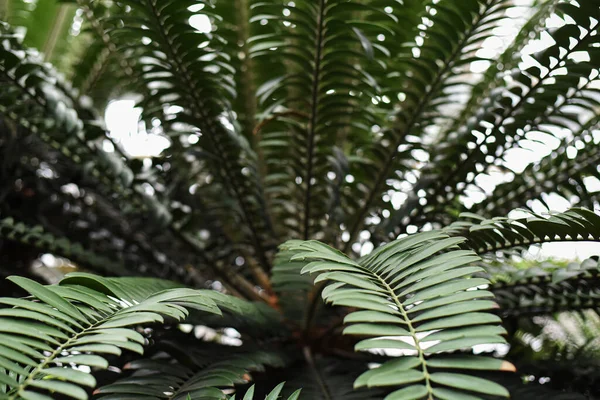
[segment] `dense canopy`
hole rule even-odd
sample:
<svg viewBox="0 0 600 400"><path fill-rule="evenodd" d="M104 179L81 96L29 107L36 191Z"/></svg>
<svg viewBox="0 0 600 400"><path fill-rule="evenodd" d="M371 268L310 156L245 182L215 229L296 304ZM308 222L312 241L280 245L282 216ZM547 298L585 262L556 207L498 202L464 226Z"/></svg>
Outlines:
<svg viewBox="0 0 600 400"><path fill-rule="evenodd" d="M580 399L600 397L598 331L600 211L600 0L0 0L0 278L0 351L0 400L97 399L389 400Z"/></svg>

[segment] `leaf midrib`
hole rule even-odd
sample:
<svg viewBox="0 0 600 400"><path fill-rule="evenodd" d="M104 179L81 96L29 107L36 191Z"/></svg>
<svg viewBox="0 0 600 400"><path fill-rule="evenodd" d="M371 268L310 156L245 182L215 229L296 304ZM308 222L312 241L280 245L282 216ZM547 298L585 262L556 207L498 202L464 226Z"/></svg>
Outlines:
<svg viewBox="0 0 600 400"><path fill-rule="evenodd" d="M319 8L317 20L317 33L315 43L314 69L312 76L311 101L311 105L309 125L307 135L307 158L306 189L304 203L304 219L303 223L304 229L304 240L308 240L310 235L311 191L312 187L314 156L314 144L316 132L316 124L318 116L318 95L320 83L321 71L322 51L324 36L324 21L326 0L319 0Z"/></svg>
<svg viewBox="0 0 600 400"><path fill-rule="evenodd" d="M433 399L433 390L431 383L426 361L424 356L424 352L420 345L420 341L414 328L411 320L398 297L394 291L381 276L375 272L367 269L373 276L377 278L382 285L383 285L390 295L406 323L409 331L414 342L415 347L417 351L419 360L420 360L423 373L425 380L425 384L428 395L427 399Z"/></svg>

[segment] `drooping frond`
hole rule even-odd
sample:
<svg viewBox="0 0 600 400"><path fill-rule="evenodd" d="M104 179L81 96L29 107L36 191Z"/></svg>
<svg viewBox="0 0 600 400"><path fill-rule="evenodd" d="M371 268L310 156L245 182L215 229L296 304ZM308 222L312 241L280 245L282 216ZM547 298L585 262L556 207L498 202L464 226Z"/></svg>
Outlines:
<svg viewBox="0 0 600 400"><path fill-rule="evenodd" d="M197 292L208 298L218 306L221 311L218 316L211 313L203 314L194 313L189 318L190 323L208 325L212 327L232 327L244 333L252 334L258 332L262 334L284 333L278 313L263 303L251 302L211 290L197 290ZM139 302L154 293L170 289L185 288L181 283L160 279L134 277L116 278L108 278L85 273L70 273L61 281L61 285L76 285L89 287L106 295L132 302Z"/></svg>
<svg viewBox="0 0 600 400"><path fill-rule="evenodd" d="M6 306L0 309L0 334L2 338L0 349L1 372L0 376L2 396L8 400L25 399L48 400L52 398L47 393L56 393L77 399L87 399L88 395L82 387L93 387L97 384L93 376L75 368L81 366L92 368L106 368L108 364L101 354L121 354L122 349L143 354L144 337L134 329L136 325L163 323L165 316L178 322L186 318L189 309L197 309L205 312L219 314L219 309L210 298L190 289L170 289L139 297L140 301L132 302L130 297L110 297L87 286L65 284L58 286L44 286L25 278L14 276L11 280L34 297L27 299L1 298L0 303ZM136 292L136 281L116 281L114 285L126 293Z"/></svg>
<svg viewBox="0 0 600 400"><path fill-rule="evenodd" d="M41 62L34 52L23 48L16 37L3 24L2 29L2 40L4 45L0 50L0 76L4 89L0 96L0 114L34 135L49 146L59 151L71 164L71 168L78 170L87 179L86 183L109 198L117 194L121 208L130 212L143 212L156 223L165 226L171 221L171 214L158 198L146 196L141 185L134 183L134 174L121 158L114 153L108 153L103 150L98 139L108 136L102 126L95 121L83 121L74 107L73 101L63 88L58 85L59 80L53 70ZM181 270L174 269L173 274L181 274Z"/></svg>
<svg viewBox="0 0 600 400"><path fill-rule="evenodd" d="M222 400L228 398L224 392L231 392L235 385L248 383L250 374L262 371L267 367L283 367L286 363L285 355L257 350L249 351L242 348L204 343L198 340L188 340L186 349L181 348L171 352L170 343L163 343L161 338L156 346L159 350L152 358L136 360L128 363L124 369L132 373L127 377L97 389L95 393L99 395L98 399L106 400L145 399L155 399L184 400L189 398Z"/></svg>
<svg viewBox="0 0 600 400"><path fill-rule="evenodd" d="M104 131L92 122L85 124L74 109L72 102L59 87L55 86L56 78L53 71L41 62L34 52L24 49L13 34L3 25L2 39L5 46L0 49L0 72L3 83L4 90L0 99L0 113L35 134L43 141L60 152L80 168L84 168L90 176L102 183L109 189L120 193L127 192L133 180L133 174L120 158L105 152L95 142L96 138L106 135Z"/></svg>
<svg viewBox="0 0 600 400"><path fill-rule="evenodd" d="M123 209L132 212L142 212L147 214L157 226L169 227L185 245L191 244L191 248L197 254L201 264L221 276L225 275L216 263L208 261L206 255L201 252L203 246L197 246L194 241L189 241L179 233L179 226L175 226L170 211L157 196L147 196L141 183L134 181L134 173L118 154L105 152L97 139L108 136L100 124L95 121L84 122L74 108L73 101L62 88L56 85L57 79L52 69L41 63L34 52L23 49L16 36L12 34L8 28L2 25L2 39L5 46L0 49L0 79L6 82L5 89L0 95L0 114L14 121L58 151L73 163L73 168L78 168L91 180L94 187L109 198L116 193ZM255 293L249 283L243 289L248 293ZM237 282L246 282L243 277L232 278ZM173 274L182 274L182 270L174 270Z"/></svg>
<svg viewBox="0 0 600 400"><path fill-rule="evenodd" d="M528 134L538 132L555 136L565 127L577 130L595 115L595 85L585 86L598 78L596 45L598 41L597 20L588 17L597 12L598 5L596 1L580 2L578 6L564 3L557 6L557 15L564 17L564 25L555 29L546 29L543 33L552 38L553 44L544 50L532 56L534 65L523 70L515 69L504 87L496 91L472 116L464 126L444 139L447 146L431 148L436 155L421 172L419 182L414 186L412 196L387 224L386 230L392 236L399 234L410 224L422 225L432 221L446 223L447 207L453 207L451 203L476 183L475 178L481 173L502 164L503 157L509 149L520 147ZM578 58L582 51L589 54L589 58Z"/></svg>
<svg viewBox="0 0 600 400"><path fill-rule="evenodd" d="M300 243L293 247L299 252L292 259L311 261L304 267L303 272L320 273L315 282L334 281L323 289L323 298L332 304L359 309L347 315L345 334L358 335L367 338L356 343L355 350L365 351L377 349L396 352L405 356L385 363L365 373L355 381L355 386L390 386L398 389L388 399L411 395L415 398L458 395L457 389L507 397L508 392L498 384L469 375L467 371L475 369L510 369L511 365L500 360L473 356L439 357L436 353L469 348L480 343L504 343L504 329L499 326L500 319L487 311L496 306L490 299L494 294L484 290L469 290L488 283L486 279L470 277L483 269L468 265L480 259L471 251L459 250L457 246L466 240L461 238L450 238L442 232L434 231L406 237L381 247L356 262L325 245L312 241ZM440 341L432 347L423 344L429 341ZM462 373L444 372L447 368L451 371L458 369Z"/></svg>
<svg viewBox="0 0 600 400"><path fill-rule="evenodd" d="M531 212L529 218L511 219L503 217L498 217L491 219L486 219L475 214L465 213L460 215L469 220L461 220L453 223L443 230L452 236L463 236L468 238L463 247L471 249L480 254L516 247L527 246L546 242L563 241L600 241L600 216L592 211L581 208L574 208L563 213L555 213L546 218Z"/></svg>
<svg viewBox="0 0 600 400"><path fill-rule="evenodd" d="M494 294L503 316L511 316L549 314L557 311L596 308L600 299L600 291L598 287L600 268L597 260L588 259L580 263L570 263L566 268L549 263L546 267L543 263L539 266L521 269L508 265L497 267L490 266L486 267L486 274L492 282L489 289Z"/></svg>
<svg viewBox="0 0 600 400"><path fill-rule="evenodd" d="M14 221L11 217L0 220L0 237L19 242L31 245L40 250L49 252L57 255L66 257L75 262L80 263L83 267L87 266L97 272L117 275L131 275L124 266L115 261L86 250L80 244L71 242L65 238L58 238L44 231L43 227L39 226L30 227L22 223Z"/></svg>

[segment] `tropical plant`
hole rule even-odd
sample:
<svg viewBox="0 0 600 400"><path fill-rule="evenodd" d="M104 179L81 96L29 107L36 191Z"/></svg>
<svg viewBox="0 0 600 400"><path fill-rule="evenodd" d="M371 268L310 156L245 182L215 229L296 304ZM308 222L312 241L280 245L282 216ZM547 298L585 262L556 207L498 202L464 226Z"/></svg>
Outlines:
<svg viewBox="0 0 600 400"><path fill-rule="evenodd" d="M600 242L599 197L592 184L600 179L600 1L596 0L159 0L0 0L0 255L2 276L0 306L0 400L84 399L345 399L428 400L592 398L599 394L590 369L597 365L598 302L600 297L598 258L568 263L530 258L529 250L553 242ZM147 133L169 142L159 154L132 155L132 148L107 128L101 115L123 98L134 99ZM509 161L537 143L545 146L519 168ZM561 384L563 371L588 378ZM570 204L559 213L551 210L557 196ZM543 329L560 326L569 333L556 338ZM64 269L44 267L47 259L64 261Z"/></svg>

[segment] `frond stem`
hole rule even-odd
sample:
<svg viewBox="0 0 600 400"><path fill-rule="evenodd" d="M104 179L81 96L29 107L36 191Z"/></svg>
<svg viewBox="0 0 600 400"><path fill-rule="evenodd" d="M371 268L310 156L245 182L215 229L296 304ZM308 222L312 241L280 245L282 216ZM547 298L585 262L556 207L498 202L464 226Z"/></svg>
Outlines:
<svg viewBox="0 0 600 400"><path fill-rule="evenodd" d="M427 400L433 400L433 390L431 385L430 374L429 374L423 350L420 345L420 341L408 315L393 289L389 286L385 280L376 273L372 271L370 271L381 283L386 289L388 291L396 306L402 315L407 325L409 331L411 335L420 360L425 381L425 385L427 389L428 395Z"/></svg>
<svg viewBox="0 0 600 400"><path fill-rule="evenodd" d="M309 240L310 234L311 190L312 188L314 155L315 151L314 146L315 144L316 126L318 110L318 96L320 84L320 74L322 57L322 53L324 30L324 16L326 0L319 0L319 8L317 20L317 33L315 45L314 69L312 76L312 86L310 118L307 136L307 170L305 179L306 187L304 203L304 231L303 236L305 240Z"/></svg>
<svg viewBox="0 0 600 400"><path fill-rule="evenodd" d="M312 372L314 377L318 384L320 388L325 400L334 400L325 381L321 375L315 362L310 347L306 346L303 349L303 353L304 357Z"/></svg>

